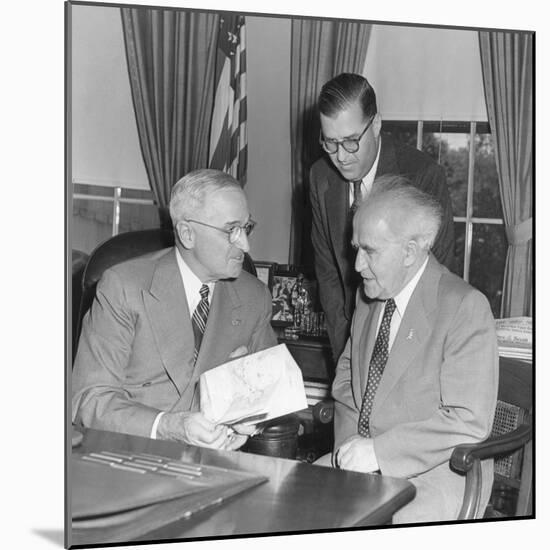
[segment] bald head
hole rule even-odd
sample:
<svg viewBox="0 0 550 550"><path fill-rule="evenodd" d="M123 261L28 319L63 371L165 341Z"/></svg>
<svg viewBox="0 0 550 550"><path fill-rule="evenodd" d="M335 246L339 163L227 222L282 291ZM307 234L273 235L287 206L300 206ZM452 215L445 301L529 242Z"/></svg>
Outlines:
<svg viewBox="0 0 550 550"><path fill-rule="evenodd" d="M354 223L361 224L366 219L376 220L381 224L386 226L389 233L395 241L415 241L420 249L427 253L433 245L437 236L442 219L442 210L440 205L432 196L425 193L412 185L408 179L403 176L393 175L386 175L376 179L371 193L366 201L360 205L355 217Z"/></svg>
<svg viewBox="0 0 550 550"><path fill-rule="evenodd" d="M386 299L396 296L415 275L425 260L438 232L442 216L441 209L438 203L428 195L411 185L407 179L401 176L385 176L374 181L373 190L366 201L361 204L354 217L352 245L357 249L355 268L363 277L365 293L372 299Z"/></svg>

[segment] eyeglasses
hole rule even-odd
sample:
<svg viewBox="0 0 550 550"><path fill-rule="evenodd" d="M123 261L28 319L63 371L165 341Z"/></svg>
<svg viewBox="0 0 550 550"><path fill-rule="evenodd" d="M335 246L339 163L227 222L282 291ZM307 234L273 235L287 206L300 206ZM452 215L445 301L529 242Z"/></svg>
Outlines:
<svg viewBox="0 0 550 550"><path fill-rule="evenodd" d="M228 235L228 239L230 244L234 244L241 236L243 229L247 237L251 234L254 228L258 223L252 220L248 220L243 226L236 225L228 229L226 229L215 226L196 220L191 219L187 219L184 221L196 223L210 228L215 229Z"/></svg>
<svg viewBox="0 0 550 550"><path fill-rule="evenodd" d="M345 151L349 153L354 153L358 151L360 147L360 141L368 129L371 125L374 119L373 116L367 125L358 138L349 138L341 140L329 140L325 139L321 131L319 140L321 145L325 151L331 154L337 153L338 150L338 146L342 146Z"/></svg>

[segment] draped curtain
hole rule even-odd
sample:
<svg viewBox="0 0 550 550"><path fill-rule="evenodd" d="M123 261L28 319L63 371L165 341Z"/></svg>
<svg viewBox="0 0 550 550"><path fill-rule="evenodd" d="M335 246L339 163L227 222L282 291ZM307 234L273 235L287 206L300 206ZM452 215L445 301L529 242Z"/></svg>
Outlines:
<svg viewBox="0 0 550 550"><path fill-rule="evenodd" d="M139 139L145 166L153 196L158 207L162 227L167 228L171 226L168 210L171 188L185 173L208 165L208 143L213 104L214 78L219 15L215 14L156 9L132 8L121 8L123 31L130 83Z"/></svg>
<svg viewBox="0 0 550 550"><path fill-rule="evenodd" d="M362 72L365 61L368 42L371 30L371 25L356 22L341 22L333 21L292 19L291 56L291 96L290 100L291 118L292 188L293 197L289 255L291 263L308 265L313 263L310 235L311 231L311 210L309 206L309 189L308 174L310 166L322 154L318 141L320 126L316 103L322 85L333 77L343 72Z"/></svg>
<svg viewBox="0 0 550 550"><path fill-rule="evenodd" d="M488 115L495 146L495 153L508 247L504 279L501 317L532 316L532 201L533 187L532 160L533 126L533 33L503 32L480 32L479 37L483 78Z"/></svg>

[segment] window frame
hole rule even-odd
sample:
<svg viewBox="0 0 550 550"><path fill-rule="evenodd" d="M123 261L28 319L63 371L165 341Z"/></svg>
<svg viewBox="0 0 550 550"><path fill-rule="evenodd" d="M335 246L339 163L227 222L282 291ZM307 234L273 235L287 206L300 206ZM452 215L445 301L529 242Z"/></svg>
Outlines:
<svg viewBox="0 0 550 550"><path fill-rule="evenodd" d="M425 132L440 134L447 133L469 133L470 140L469 147L468 179L467 184L466 216L453 216L453 223L465 223L465 236L463 278L468 283L470 278L470 267L472 252L474 224L504 225L503 218L493 218L477 217L473 215L474 201L473 203L474 191L475 149L470 145L474 142L476 134L491 134L489 122L477 121L464 122L456 121L411 121L383 120L383 132L402 131L416 131L416 148L422 152L423 136Z"/></svg>
<svg viewBox="0 0 550 550"><path fill-rule="evenodd" d="M118 186L114 187L97 186L99 190L106 189L113 192L110 194L101 193L95 194L78 192L79 186L84 184L87 187L94 186L94 184L73 181L73 199L84 200L95 200L113 202L113 218L111 236L115 236L119 234L120 222L120 210L122 204L129 204L156 205L152 197L151 199L127 197L123 195L123 191L128 192L136 191L135 189ZM148 190L138 190L146 194ZM152 192L148 191L152 196Z"/></svg>

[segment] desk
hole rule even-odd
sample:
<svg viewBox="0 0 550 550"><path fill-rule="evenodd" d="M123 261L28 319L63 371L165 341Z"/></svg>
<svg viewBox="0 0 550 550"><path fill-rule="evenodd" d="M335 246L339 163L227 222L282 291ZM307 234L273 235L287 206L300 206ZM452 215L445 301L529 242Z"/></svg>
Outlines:
<svg viewBox="0 0 550 550"><path fill-rule="evenodd" d="M186 520L180 520L141 537L137 540L177 539L280 532L293 533L302 531L325 530L358 526L371 526L389 523L394 512L414 498L415 487L408 481L384 476L363 474L316 466L290 460L249 454L242 452L216 451L183 444L90 429L85 432L82 445L72 450L75 454L106 450L110 451L145 452L202 464L249 471L267 476L269 481L233 498L221 506L197 514Z"/></svg>

